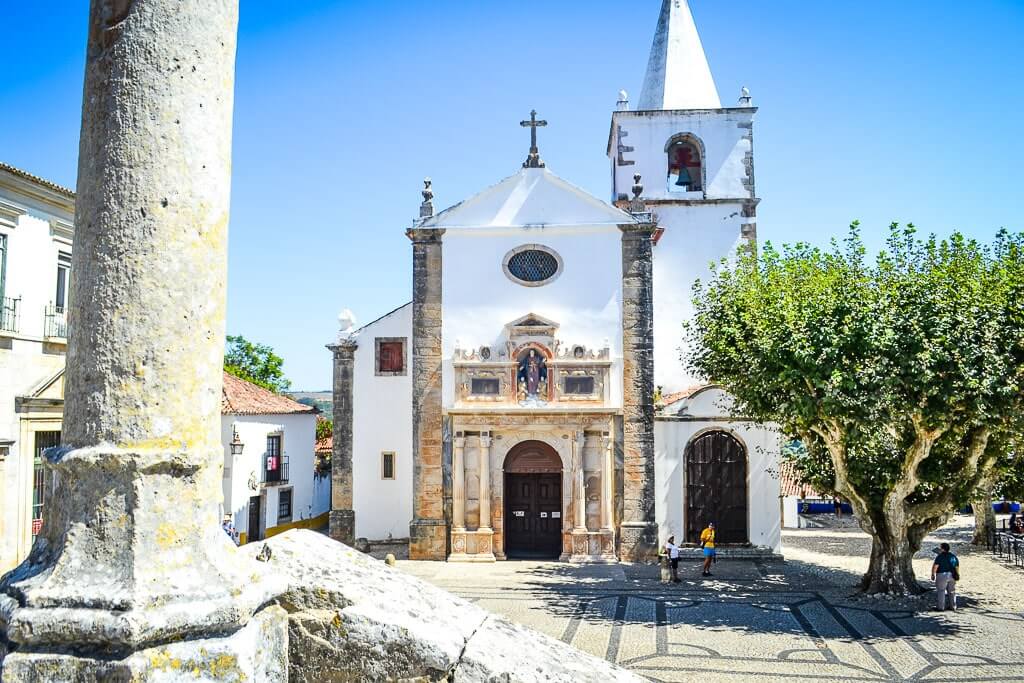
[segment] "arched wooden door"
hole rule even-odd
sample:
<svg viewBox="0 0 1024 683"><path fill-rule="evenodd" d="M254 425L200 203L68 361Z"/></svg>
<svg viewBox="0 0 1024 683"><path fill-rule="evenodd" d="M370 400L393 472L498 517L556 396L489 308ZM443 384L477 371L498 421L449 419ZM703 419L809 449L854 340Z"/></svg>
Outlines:
<svg viewBox="0 0 1024 683"><path fill-rule="evenodd" d="M748 519L747 455L745 447L734 437L725 431L713 431L701 435L692 440L686 449L686 489L687 493L686 538L688 543L698 543L701 531L711 522L716 523L716 543L744 544L749 542Z"/></svg>
<svg viewBox="0 0 1024 683"><path fill-rule="evenodd" d="M505 479L504 504L505 555L511 558L558 558L562 551L562 463L557 453L551 446L539 441L525 441L516 445L509 453L503 466Z"/></svg>

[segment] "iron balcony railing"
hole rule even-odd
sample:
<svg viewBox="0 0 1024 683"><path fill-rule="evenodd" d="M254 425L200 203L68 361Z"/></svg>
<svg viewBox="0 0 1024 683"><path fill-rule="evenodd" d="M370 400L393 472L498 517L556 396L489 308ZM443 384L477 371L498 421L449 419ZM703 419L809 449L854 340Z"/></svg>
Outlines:
<svg viewBox="0 0 1024 683"><path fill-rule="evenodd" d="M263 483L268 486L276 486L288 484L289 479L289 459L287 454L281 455L271 455L269 454L264 456L263 467Z"/></svg>
<svg viewBox="0 0 1024 683"><path fill-rule="evenodd" d="M0 308L0 331L13 332L18 332L18 310L20 299L5 297L2 300L2 308Z"/></svg>
<svg viewBox="0 0 1024 683"><path fill-rule="evenodd" d="M67 313L65 307L50 304L45 308L44 325L44 336L48 338L56 338L67 339Z"/></svg>

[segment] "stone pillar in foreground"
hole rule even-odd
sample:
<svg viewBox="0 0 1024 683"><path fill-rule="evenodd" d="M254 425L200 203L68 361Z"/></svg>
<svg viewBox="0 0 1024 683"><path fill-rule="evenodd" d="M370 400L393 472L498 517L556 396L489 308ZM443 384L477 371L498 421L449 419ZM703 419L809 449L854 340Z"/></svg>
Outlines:
<svg viewBox="0 0 1024 683"><path fill-rule="evenodd" d="M654 223L642 213L643 207L634 199L632 210L641 222L622 225L623 301L623 442L624 458L623 517L620 529L620 552L622 559L632 561L648 561L656 558L658 538L655 518L653 316L653 282L652 271ZM635 186L634 193L639 196Z"/></svg>
<svg viewBox="0 0 1024 683"><path fill-rule="evenodd" d="M354 399L353 395L354 379L353 375L355 355L358 344L353 340L341 339L338 343L327 347L333 353L333 426L331 510L329 517L329 533L331 538L351 546L355 544L353 493L353 415Z"/></svg>
<svg viewBox="0 0 1024 683"><path fill-rule="evenodd" d="M442 230L413 228L406 232L413 244L412 409L413 413L413 519L410 525L410 560L445 560L447 552L447 529L443 508L442 424L442 343L441 334L442 312Z"/></svg>
<svg viewBox="0 0 1024 683"><path fill-rule="evenodd" d="M47 466L58 475L42 530L27 561L0 580L0 631L11 651L3 662L3 681L68 680L168 680L171 674L156 669L171 662L202 675L254 680L285 680L287 630L282 609L261 607L283 588L263 571L265 566L238 553L219 525L223 455L220 420L225 311L226 259L237 0L91 0L78 181L63 446L46 452Z"/></svg>

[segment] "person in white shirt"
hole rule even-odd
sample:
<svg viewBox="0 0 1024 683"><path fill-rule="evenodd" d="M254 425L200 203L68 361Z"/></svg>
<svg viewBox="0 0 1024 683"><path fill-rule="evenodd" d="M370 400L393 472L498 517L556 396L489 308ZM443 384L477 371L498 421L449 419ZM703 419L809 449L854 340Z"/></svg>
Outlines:
<svg viewBox="0 0 1024 683"><path fill-rule="evenodd" d="M669 558L672 580L675 584L681 582L678 576L678 568L680 552L680 547L675 544L675 536L671 536L667 539L666 548L666 552Z"/></svg>

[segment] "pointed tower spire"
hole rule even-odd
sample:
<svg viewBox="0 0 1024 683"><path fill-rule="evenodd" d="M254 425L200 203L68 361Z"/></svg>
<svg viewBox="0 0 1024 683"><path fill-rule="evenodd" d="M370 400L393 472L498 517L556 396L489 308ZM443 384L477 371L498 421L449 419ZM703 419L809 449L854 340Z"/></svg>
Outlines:
<svg viewBox="0 0 1024 683"><path fill-rule="evenodd" d="M663 110L720 108L721 104L711 71L687 0L664 0L637 109L642 110Z"/></svg>

